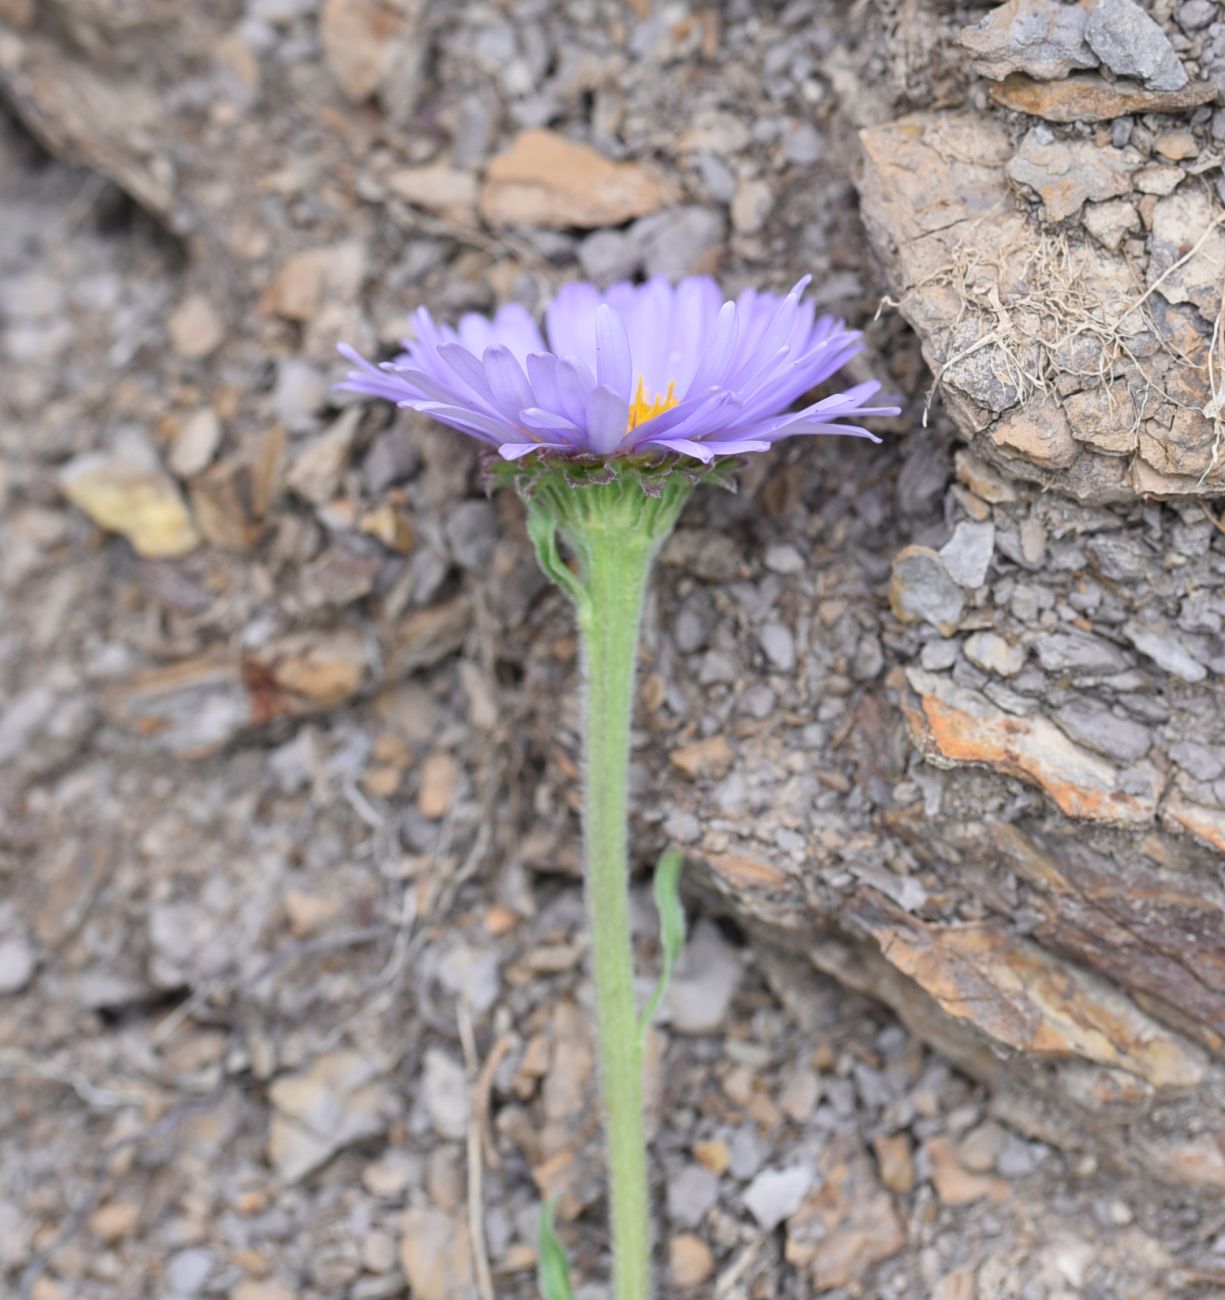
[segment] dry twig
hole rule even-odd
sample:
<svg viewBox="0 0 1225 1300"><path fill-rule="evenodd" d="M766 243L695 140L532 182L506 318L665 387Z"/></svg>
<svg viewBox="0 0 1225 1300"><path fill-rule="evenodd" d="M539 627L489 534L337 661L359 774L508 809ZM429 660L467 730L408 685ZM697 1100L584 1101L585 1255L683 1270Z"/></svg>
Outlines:
<svg viewBox="0 0 1225 1300"><path fill-rule="evenodd" d="M479 1082L481 1074L470 1013L466 1001L461 997L457 1003L457 1021L467 1074L470 1104L466 1139L468 1187L467 1210L477 1288L482 1300L495 1300L484 1229L483 1190L482 1117L479 1108Z"/></svg>

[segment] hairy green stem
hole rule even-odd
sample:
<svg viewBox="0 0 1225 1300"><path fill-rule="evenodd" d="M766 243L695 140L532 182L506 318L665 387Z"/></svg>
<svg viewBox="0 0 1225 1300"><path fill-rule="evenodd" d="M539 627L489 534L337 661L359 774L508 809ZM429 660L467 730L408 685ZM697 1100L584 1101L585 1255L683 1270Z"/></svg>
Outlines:
<svg viewBox="0 0 1225 1300"><path fill-rule="evenodd" d="M539 477L527 494L528 528L543 570L574 600L582 645L585 689L584 744L584 813L585 880L597 1010L596 1018L609 1171L614 1300L650 1300L652 1247L643 1100L643 1036L634 993L627 848L627 785L636 660L642 608L655 554L672 530L694 483L682 475L661 476L655 482L632 473L576 482L563 471ZM577 575L564 564L557 547L558 534L565 539L580 561Z"/></svg>
<svg viewBox="0 0 1225 1300"><path fill-rule="evenodd" d="M648 1300L651 1287L651 1239L643 1105L642 1054L634 989L628 889L626 793L635 668L641 611L652 555L646 539L612 530L587 530L583 557L589 604L580 621L585 669L584 812L586 897L591 937L609 1164L614 1300Z"/></svg>

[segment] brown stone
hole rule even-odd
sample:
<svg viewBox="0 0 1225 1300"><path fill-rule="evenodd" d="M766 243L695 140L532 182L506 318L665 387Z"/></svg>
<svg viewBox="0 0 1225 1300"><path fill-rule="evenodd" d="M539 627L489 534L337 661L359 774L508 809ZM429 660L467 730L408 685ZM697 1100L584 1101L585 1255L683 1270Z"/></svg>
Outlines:
<svg viewBox="0 0 1225 1300"><path fill-rule="evenodd" d="M637 164L613 162L586 145L547 130L529 130L520 133L507 150L490 161L480 197L481 214L493 226L513 225L592 228L617 224L658 209L666 198L663 187L653 175Z"/></svg>
<svg viewBox="0 0 1225 1300"><path fill-rule="evenodd" d="M1128 769L1129 781L1124 785L1121 771L1106 759L1074 743L1040 713L1025 718L1006 713L977 692L916 668L906 673L911 685L921 696L920 711L906 711L914 733L932 761L944 764L969 763L987 765L1038 784L1067 815L1110 824L1135 825L1153 821L1161 785L1157 772L1145 762Z"/></svg>
<svg viewBox="0 0 1225 1300"><path fill-rule="evenodd" d="M370 672L366 648L360 633L343 631L316 635L292 635L247 652L245 658L205 656L145 672L106 693L107 714L116 725L154 740L159 746L187 759L213 753L243 732L281 717L300 717L329 709L357 694Z"/></svg>
<svg viewBox="0 0 1225 1300"><path fill-rule="evenodd" d="M671 1238L668 1243L669 1271L673 1284L683 1290L691 1289L708 1281L713 1274L714 1268L713 1254L705 1242L693 1234L685 1233Z"/></svg>
<svg viewBox="0 0 1225 1300"><path fill-rule="evenodd" d="M942 1136L930 1139L924 1146L932 1166L932 1182L942 1203L949 1205L963 1205L986 1198L998 1202L1007 1199L1010 1192L1009 1184L1001 1178L970 1172L958 1159L957 1150L949 1138Z"/></svg>
<svg viewBox="0 0 1225 1300"><path fill-rule="evenodd" d="M471 173L456 170L440 162L425 166L399 169L387 178L387 187L391 192L414 206L454 221L471 221L475 213L478 189L476 179Z"/></svg>
<svg viewBox="0 0 1225 1300"><path fill-rule="evenodd" d="M954 463L958 476L977 496L987 502L998 504L1016 501L1018 493L1014 485L967 449L960 449L955 454Z"/></svg>
<svg viewBox="0 0 1225 1300"><path fill-rule="evenodd" d="M257 719L267 716L298 716L332 708L357 694L370 672L369 656L361 632L346 629L324 634L293 634L248 655L244 667L244 677L252 691Z"/></svg>
<svg viewBox="0 0 1225 1300"><path fill-rule="evenodd" d="M1206 83L1189 85L1178 91L1149 91L1117 82L1108 83L1097 75L1076 75L1052 82L1036 81L1022 74L1015 74L989 88L990 97L1004 107L1058 123L1081 121L1108 121L1130 113L1183 112L1216 99L1216 86Z"/></svg>
<svg viewBox="0 0 1225 1300"><path fill-rule="evenodd" d="M366 259L365 245L359 241L345 241L337 244L308 250L291 256L283 265L261 299L260 311L302 322L311 321L325 302L349 302L354 298L364 278Z"/></svg>
<svg viewBox="0 0 1225 1300"><path fill-rule="evenodd" d="M338 900L296 889L288 889L285 893L283 903L291 932L298 938L310 937L326 927L336 916L341 908Z"/></svg>
<svg viewBox="0 0 1225 1300"><path fill-rule="evenodd" d="M1153 210L1152 231L1152 253L1149 266L1149 280L1169 303L1192 302L1206 320L1214 319L1221 306L1222 294L1221 268L1225 263L1225 211L1214 195L1198 187L1187 186L1157 201Z"/></svg>
<svg viewBox="0 0 1225 1300"><path fill-rule="evenodd" d="M300 1072L276 1078L268 1090L273 1112L269 1126L267 1145L269 1161L285 1182L296 1182L318 1168L343 1148L385 1132L395 1105L394 1093L379 1073L378 1066L362 1053L347 1050L326 1053Z"/></svg>
<svg viewBox="0 0 1225 1300"><path fill-rule="evenodd" d="M1193 304L1205 322L1213 320L1221 303L1220 266L1225 265L1225 227L1214 225L1221 207L1209 188L1182 183L1170 196L1145 195L1137 205L1123 196L1144 159L1134 150L1117 150L1089 140L1045 141L1031 132L1016 155L1002 123L983 114L920 113L863 132L862 210L868 230L888 269L892 293L917 333L936 378L936 390L981 460L1091 504L1125 500L1137 495L1196 494L1225 484L1225 462L1211 466L1212 423L1199 413L1210 400L1204 352L1206 331L1155 300L1153 288L1169 302ZM1153 433L1102 427L1095 389L1121 384L1140 401ZM1067 219L1088 200L1085 223L1095 240L1072 240L1045 225L1009 184L1009 177L1043 195L1047 217ZM1134 260L1120 256L1147 204L1153 229L1148 296L1135 281ZM1059 406L1070 393L1097 427L1087 438Z"/></svg>
<svg viewBox="0 0 1225 1300"><path fill-rule="evenodd" d="M979 1295L974 1266L965 1266L943 1276L935 1283L932 1293L932 1300L976 1300Z"/></svg>
<svg viewBox="0 0 1225 1300"><path fill-rule="evenodd" d="M1111 978L1121 986L1174 1005L1180 1016L1198 1022L1213 1033L1225 1033L1225 907L1214 897L1189 885L1179 873L1149 867L1141 861L1130 865L1127 888L1120 889L1115 864L1084 845L1067 845L1057 854L1048 852L1014 826L998 822L990 832L1009 869L1032 888L1031 905L1043 918L1033 933L1044 942ZM1166 801L1164 812L1167 821L1183 810L1176 791ZM1224 812L1218 814L1225 829Z"/></svg>
<svg viewBox="0 0 1225 1300"><path fill-rule="evenodd" d="M1185 178L1186 174L1182 168L1172 165L1155 164L1138 169L1133 176L1132 181L1134 188L1144 194L1164 196L1171 194Z"/></svg>
<svg viewBox="0 0 1225 1300"><path fill-rule="evenodd" d="M1025 73L1047 80L1062 78L1074 69L1097 67L1098 59L1084 38L1088 0L1073 6L1046 0L1009 0L992 9L978 22L961 30L957 42L971 54L973 67L980 75L997 80L1013 73Z"/></svg>
<svg viewBox="0 0 1225 1300"><path fill-rule="evenodd" d="M908 1195L913 1189L915 1182L915 1169L910 1139L904 1132L891 1135L883 1135L875 1138L872 1145L877 1161L881 1181L888 1190L899 1195Z"/></svg>
<svg viewBox="0 0 1225 1300"><path fill-rule="evenodd" d="M459 783L461 769L452 755L445 753L436 753L427 758L421 769L421 784L418 796L418 809L427 820L435 820L443 817L450 807Z"/></svg>
<svg viewBox="0 0 1225 1300"><path fill-rule="evenodd" d="M1188 128L1163 132L1157 139L1154 146L1157 153L1173 161L1183 161L1198 156L1199 146L1194 135Z"/></svg>
<svg viewBox="0 0 1225 1300"><path fill-rule="evenodd" d="M1189 833L1204 843L1225 853L1225 809L1207 807L1187 800L1175 789L1168 798L1163 811L1166 821Z"/></svg>
<svg viewBox="0 0 1225 1300"><path fill-rule="evenodd" d="M906 1244L906 1230L889 1196L878 1183L870 1161L855 1141L843 1138L835 1139L821 1156L818 1191L811 1193L787 1222L786 1260L809 1274L813 1288L819 1292L841 1287L858 1288L871 1268L900 1251Z"/></svg>
<svg viewBox="0 0 1225 1300"><path fill-rule="evenodd" d="M1018 454L1040 466L1051 468L1065 468L1074 461L1078 452L1064 410L1051 399L1036 401L1007 415L992 429L990 437L993 445L1006 454Z"/></svg>
<svg viewBox="0 0 1225 1300"><path fill-rule="evenodd" d="M171 343L177 353L186 360L197 360L208 356L219 347L225 336L225 327L216 310L208 300L200 295L191 295L178 306L168 320L168 329Z"/></svg>
<svg viewBox="0 0 1225 1300"><path fill-rule="evenodd" d="M140 1221L142 1210L139 1204L132 1202L121 1202L113 1201L102 1205L89 1216L88 1225L94 1236L109 1244L124 1240L132 1235Z"/></svg>
<svg viewBox="0 0 1225 1300"><path fill-rule="evenodd" d="M189 493L193 511L201 532L207 541L224 549L242 552L252 549L262 537L269 510L279 493L283 475L285 436L280 426L274 426L251 452L226 459L190 481Z"/></svg>
<svg viewBox="0 0 1225 1300"><path fill-rule="evenodd" d="M470 628L472 613L469 601L461 594L446 601L415 612L396 624L384 649L388 659L388 676L399 677L437 662L460 647Z"/></svg>
<svg viewBox="0 0 1225 1300"><path fill-rule="evenodd" d="M355 408L343 415L325 432L301 444L286 474L286 486L299 497L316 505L323 505L330 501L339 491L343 474L348 465L350 449L360 414Z"/></svg>
<svg viewBox="0 0 1225 1300"><path fill-rule="evenodd" d="M1140 229L1141 223L1137 209L1129 202L1122 199L1087 204L1083 218L1086 229L1105 247L1114 253L1121 247L1124 238Z"/></svg>
<svg viewBox="0 0 1225 1300"><path fill-rule="evenodd" d="M706 777L716 778L726 774L734 759L734 753L725 736L717 735L679 747L671 751L669 757L672 764L691 778Z"/></svg>
<svg viewBox="0 0 1225 1300"><path fill-rule="evenodd" d="M476 1300L477 1293L474 1278L470 1236L465 1219L435 1208L413 1208L404 1213L400 1229L399 1258L413 1296L420 1300Z"/></svg>
<svg viewBox="0 0 1225 1300"><path fill-rule="evenodd" d="M791 886L791 878L781 869L758 858L739 853L719 853L706 856L710 864L730 886L771 890L783 890Z"/></svg>
<svg viewBox="0 0 1225 1300"><path fill-rule="evenodd" d="M179 478L190 478L203 472L213 460L222 438L222 425L213 406L203 406L174 422L173 442L168 455L168 467Z"/></svg>
<svg viewBox="0 0 1225 1300"><path fill-rule="evenodd" d="M603 1193L598 1161L593 1163L586 1147L597 1140L598 1124L595 1090L595 1059L588 1016L573 1002L566 1000L555 1005L550 1024L551 1041L548 1068L541 1081L540 1117L526 1136L528 1144L526 1152L538 1190L544 1198L557 1197L558 1217L564 1221L571 1220Z"/></svg>
<svg viewBox="0 0 1225 1300"><path fill-rule="evenodd" d="M295 1294L290 1288L279 1282L271 1280L246 1280L238 1284L230 1294L228 1300L296 1300Z"/></svg>
<svg viewBox="0 0 1225 1300"><path fill-rule="evenodd" d="M329 70L348 99L360 103L375 93L395 66L398 38L405 24L404 14L386 0L324 0L319 21L319 34L325 60Z"/></svg>
<svg viewBox="0 0 1225 1300"><path fill-rule="evenodd" d="M0 18L18 28L27 28L32 25L35 13L34 0L0 0Z"/></svg>
<svg viewBox="0 0 1225 1300"><path fill-rule="evenodd" d="M903 548L894 557L891 568L890 603L895 616L904 623L926 622L935 627L945 636L951 636L957 628L964 609L965 597L947 570L939 554L929 547L914 544Z"/></svg>
<svg viewBox="0 0 1225 1300"><path fill-rule="evenodd" d="M361 531L375 537L389 550L398 554L408 554L413 548L413 531L407 516L390 504L386 503L362 515L357 524Z"/></svg>
<svg viewBox="0 0 1225 1300"><path fill-rule="evenodd" d="M726 1143L718 1138L694 1143L692 1153L696 1161L711 1172L721 1176L730 1166L730 1151Z"/></svg>

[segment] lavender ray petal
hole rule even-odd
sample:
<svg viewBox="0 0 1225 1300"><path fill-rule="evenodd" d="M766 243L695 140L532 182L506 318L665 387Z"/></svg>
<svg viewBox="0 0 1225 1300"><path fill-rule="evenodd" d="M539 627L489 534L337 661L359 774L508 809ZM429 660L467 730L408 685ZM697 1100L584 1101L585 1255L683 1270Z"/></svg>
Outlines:
<svg viewBox="0 0 1225 1300"><path fill-rule="evenodd" d="M522 425L530 430L548 435L564 435L564 440L567 445L576 445L582 441L582 430L572 422L547 410L536 407L528 407L519 413L519 420Z"/></svg>
<svg viewBox="0 0 1225 1300"><path fill-rule="evenodd" d="M558 379L559 359L554 354L545 352L529 353L526 359L527 376L535 396L537 405L546 410L557 411L562 410L562 401Z"/></svg>
<svg viewBox="0 0 1225 1300"><path fill-rule="evenodd" d="M595 378L582 360L571 355L560 358L556 371L561 413L581 428L586 428L588 400L596 385Z"/></svg>
<svg viewBox="0 0 1225 1300"><path fill-rule="evenodd" d="M519 363L509 349L503 345L495 345L486 349L482 358L486 377L497 410L510 421L515 421L520 410L537 404L532 389Z"/></svg>
<svg viewBox="0 0 1225 1300"><path fill-rule="evenodd" d="M615 392L628 402L632 396L633 384L633 368L628 335L623 320L607 303L602 303L597 310L595 319L596 339L596 379L598 384Z"/></svg>
<svg viewBox="0 0 1225 1300"><path fill-rule="evenodd" d="M760 371L762 358L771 358L791 342L796 332L795 327L801 315L801 296L812 277L805 277L778 303L773 315L747 338L742 338L727 386L738 389L752 371Z"/></svg>
<svg viewBox="0 0 1225 1300"><path fill-rule="evenodd" d="M529 353L545 351L545 344L537 323L530 313L520 304L511 302L499 308L492 320L492 334L495 341L507 347L522 365Z"/></svg>
<svg viewBox="0 0 1225 1300"><path fill-rule="evenodd" d="M701 358L691 381L686 395L692 395L722 383L735 348L738 326L735 304L727 301L720 309L709 338L703 346Z"/></svg>
<svg viewBox="0 0 1225 1300"><path fill-rule="evenodd" d="M595 366L595 314L601 298L593 285L582 283L568 283L560 289L546 311L546 328L550 350L560 356L571 355L579 357L590 370Z"/></svg>
<svg viewBox="0 0 1225 1300"><path fill-rule="evenodd" d="M683 438L668 437L649 444L686 455L707 463L714 459L715 452L703 443Z"/></svg>
<svg viewBox="0 0 1225 1300"><path fill-rule="evenodd" d="M690 277L681 281L675 292L664 366L668 378L674 381L678 393L685 394L690 391L694 374L719 312L722 299L717 283L709 277Z"/></svg>
<svg viewBox="0 0 1225 1300"><path fill-rule="evenodd" d="M612 390L604 386L596 386L588 396L586 408L586 444L596 454L607 455L613 453L619 446L626 434L629 410L628 402Z"/></svg>
<svg viewBox="0 0 1225 1300"><path fill-rule="evenodd" d="M493 413L497 413L497 405L481 361L457 341L440 345L436 350L440 358L470 390L473 397L479 401L483 408Z"/></svg>
<svg viewBox="0 0 1225 1300"><path fill-rule="evenodd" d="M394 373L397 380L403 383L404 387L401 397L416 395L427 400L443 403L444 405L469 406L469 401L466 395L456 391L455 387L446 383L440 383L427 373L410 367L398 367Z"/></svg>
<svg viewBox="0 0 1225 1300"><path fill-rule="evenodd" d="M500 456L504 459L510 461L517 460L533 452L548 450L566 451L571 449L567 444L548 442L507 443L499 444L497 449Z"/></svg>
<svg viewBox="0 0 1225 1300"><path fill-rule="evenodd" d="M434 419L490 442L500 442L520 436L522 431L509 422L468 408L429 401L408 400L399 404L427 415Z"/></svg>

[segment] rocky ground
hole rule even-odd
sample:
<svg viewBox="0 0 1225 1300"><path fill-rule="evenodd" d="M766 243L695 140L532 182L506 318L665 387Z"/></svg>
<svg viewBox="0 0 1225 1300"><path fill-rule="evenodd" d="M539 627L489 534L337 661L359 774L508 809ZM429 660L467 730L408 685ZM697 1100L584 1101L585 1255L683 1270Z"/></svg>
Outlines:
<svg viewBox="0 0 1225 1300"><path fill-rule="evenodd" d="M1214 398L1221 268L1217 90L1225 27L1201 0L1154 9L1123 46L1089 30L1091 4L1035 37L1019 12L910 3L428 5L420 0L232 0L174 16L157 0L0 0L0 367L0 1269L22 1300L531 1297L535 1207L554 1193L582 1297L600 1297L606 1265L577 858L574 640L564 605L536 573L515 500L485 496L477 459L455 437L334 396L336 339L389 349L419 301L446 317L509 297L538 306L562 279L717 270L732 288L814 272L820 301L870 329L867 360L908 402L885 446L796 445L693 504L663 559L646 629L634 778L641 866L667 841L691 852L692 941L650 1050L660 1246L668 1295L1055 1300L1225 1295L1220 1051L1225 940L1218 860L1225 828L1219 685L1225 565ZM645 977L656 956L646 890L638 908Z"/></svg>

